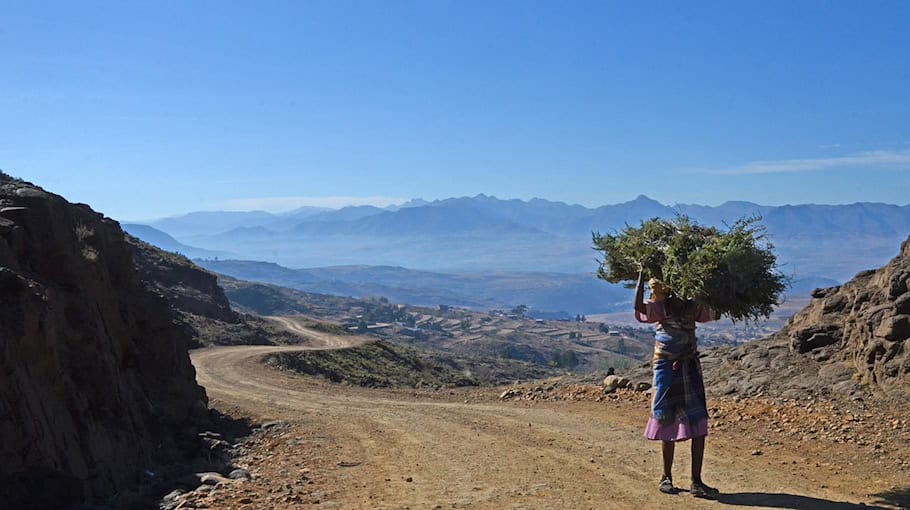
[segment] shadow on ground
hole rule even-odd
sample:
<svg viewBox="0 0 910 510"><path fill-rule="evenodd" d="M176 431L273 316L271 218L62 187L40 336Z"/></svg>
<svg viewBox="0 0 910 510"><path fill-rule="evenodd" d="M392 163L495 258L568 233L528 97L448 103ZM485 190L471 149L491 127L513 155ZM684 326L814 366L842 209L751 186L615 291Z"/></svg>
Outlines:
<svg viewBox="0 0 910 510"><path fill-rule="evenodd" d="M167 466L162 466L160 474L156 479L139 491L141 496L135 505L114 504L114 508L127 508L134 510L149 508L166 508L160 502L162 497L176 489L184 490L192 490L200 485L200 479L194 474L201 472L213 472L227 475L234 467L232 463L234 453L232 446L251 434L254 426L248 419L231 417L214 409L210 409L206 418L182 431L179 443L180 453L180 460Z"/></svg>
<svg viewBox="0 0 910 510"><path fill-rule="evenodd" d="M879 499L874 503L881 504L886 504L895 506L906 509L910 509L910 487L903 488L895 488L885 492L873 495Z"/></svg>
<svg viewBox="0 0 910 510"><path fill-rule="evenodd" d="M878 509L882 510L893 509L893 507L885 507L866 504L860 504L836 501L820 498L782 493L750 493L736 493L722 494L717 498L718 502L728 505L768 508L811 510L849 510L860 509L873 510ZM876 495L883 499L875 503L890 503L880 495Z"/></svg>
<svg viewBox="0 0 910 510"><path fill-rule="evenodd" d="M245 418L236 419L211 408L207 414L197 417L182 429L173 433L154 455L148 468L141 471L135 485L117 493L108 499L77 503L87 497L82 493L81 482L71 477L62 478L53 472L31 472L22 474L19 478L0 477L0 509L32 510L158 510L164 507L161 503L162 497L176 489L190 490L200 486L200 480L194 473L203 472L229 473L232 468L233 452L232 446L251 434L254 426Z"/></svg>

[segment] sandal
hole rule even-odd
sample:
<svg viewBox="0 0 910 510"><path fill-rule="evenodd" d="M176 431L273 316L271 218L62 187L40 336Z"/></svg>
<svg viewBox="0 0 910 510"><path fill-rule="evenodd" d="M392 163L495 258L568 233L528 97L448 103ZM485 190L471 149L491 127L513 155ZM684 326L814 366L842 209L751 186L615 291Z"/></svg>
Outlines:
<svg viewBox="0 0 910 510"><path fill-rule="evenodd" d="M673 486L672 479L668 476L664 475L659 483L659 488L660 492L667 494L677 494L678 490Z"/></svg>
<svg viewBox="0 0 910 510"><path fill-rule="evenodd" d="M700 481L696 482L692 482L690 492L692 496L700 498L709 499L716 499L719 494L719 490L715 488L709 486Z"/></svg>

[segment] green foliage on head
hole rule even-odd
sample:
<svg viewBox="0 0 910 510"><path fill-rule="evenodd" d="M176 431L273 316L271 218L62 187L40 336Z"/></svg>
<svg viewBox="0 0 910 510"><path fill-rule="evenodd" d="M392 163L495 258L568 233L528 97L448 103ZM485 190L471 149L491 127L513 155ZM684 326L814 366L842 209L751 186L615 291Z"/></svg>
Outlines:
<svg viewBox="0 0 910 510"><path fill-rule="evenodd" d="M667 284L679 298L695 299L708 305L717 312L734 320L755 320L768 317L779 302L789 280L778 271L773 246L766 239L759 217L742 218L725 230L697 224L684 215L671 220L653 218L642 222L640 227L627 226L619 233L605 234L593 233L594 249L603 252L603 259L599 261L598 277L612 283L635 282L641 268L646 278L658 278Z"/></svg>

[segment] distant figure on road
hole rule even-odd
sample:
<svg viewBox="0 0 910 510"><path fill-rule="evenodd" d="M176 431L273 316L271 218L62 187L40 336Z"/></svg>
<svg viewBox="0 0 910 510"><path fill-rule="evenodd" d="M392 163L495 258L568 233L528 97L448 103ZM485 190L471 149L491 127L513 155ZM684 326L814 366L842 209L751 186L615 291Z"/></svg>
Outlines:
<svg viewBox="0 0 910 510"><path fill-rule="evenodd" d="M680 299L661 281L654 279L649 280L651 295L648 301L644 302L644 275L640 272L633 305L638 322L655 324L656 338L653 360L654 379L651 416L646 426L645 435L649 440L662 440L663 475L659 483L659 491L675 495L678 491L672 483L672 468L676 441L692 440L691 492L693 496L712 499L717 497L720 491L706 485L701 478L706 436L708 431L706 399L703 379L697 349L696 322L708 322L714 317L711 309L693 300Z"/></svg>

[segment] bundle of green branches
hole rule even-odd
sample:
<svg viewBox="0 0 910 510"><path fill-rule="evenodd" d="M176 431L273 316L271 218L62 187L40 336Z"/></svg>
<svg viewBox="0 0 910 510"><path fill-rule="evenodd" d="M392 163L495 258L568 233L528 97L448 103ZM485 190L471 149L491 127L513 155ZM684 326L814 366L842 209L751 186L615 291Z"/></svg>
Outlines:
<svg viewBox="0 0 910 510"><path fill-rule="evenodd" d="M611 283L636 282L641 269L646 278L657 278L671 288L674 295L684 299L694 299L709 306L716 312L735 320L753 321L768 317L779 302L788 284L788 278L778 271L773 247L766 237L764 227L758 224L760 217L742 218L726 230L697 224L684 215L671 220L655 218L642 222L639 228L627 226L619 233L609 234L593 233L594 248L605 254L599 262L598 277Z"/></svg>

